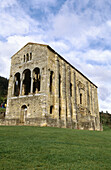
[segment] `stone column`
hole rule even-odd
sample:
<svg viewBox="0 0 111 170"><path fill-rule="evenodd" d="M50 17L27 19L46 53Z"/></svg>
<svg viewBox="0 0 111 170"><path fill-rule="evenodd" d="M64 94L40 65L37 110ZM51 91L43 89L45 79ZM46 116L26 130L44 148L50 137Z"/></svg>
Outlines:
<svg viewBox="0 0 111 170"><path fill-rule="evenodd" d="M23 72L21 79L21 86L20 91L20 95L24 95L24 91L23 82L25 78L25 74Z"/></svg>
<svg viewBox="0 0 111 170"><path fill-rule="evenodd" d="M55 55L55 118L56 116L58 123L59 121L59 62L58 57L59 56Z"/></svg>
<svg viewBox="0 0 111 170"><path fill-rule="evenodd" d="M22 95L22 91L23 81L23 74L20 74L20 95Z"/></svg>
<svg viewBox="0 0 111 170"><path fill-rule="evenodd" d="M33 91L33 70L31 70L31 87L30 92L32 95Z"/></svg>
<svg viewBox="0 0 111 170"><path fill-rule="evenodd" d="M43 91L43 87L44 79L44 69L42 68L40 76L40 91Z"/></svg>
<svg viewBox="0 0 111 170"><path fill-rule="evenodd" d="M12 96L14 96L15 84L15 77L14 75L13 79L12 92Z"/></svg>
<svg viewBox="0 0 111 170"><path fill-rule="evenodd" d="M75 124L75 128L77 128L77 102L76 89L76 72L75 74L74 70L72 70L71 78L72 82L72 119Z"/></svg>
<svg viewBox="0 0 111 170"><path fill-rule="evenodd" d="M61 118L64 122L64 127L66 127L66 67L64 61L62 61L62 68L61 81L62 81L61 88Z"/></svg>
<svg viewBox="0 0 111 170"><path fill-rule="evenodd" d="M71 75L70 67L68 64L66 74L66 88L67 102L67 119L70 124L71 121L71 102L70 89Z"/></svg>
<svg viewBox="0 0 111 170"><path fill-rule="evenodd" d="M96 116L96 124L97 128L96 126L97 129L95 130L100 130L100 120L99 111L98 98L97 89L96 87L94 93L95 91L95 110L96 114L95 112Z"/></svg>

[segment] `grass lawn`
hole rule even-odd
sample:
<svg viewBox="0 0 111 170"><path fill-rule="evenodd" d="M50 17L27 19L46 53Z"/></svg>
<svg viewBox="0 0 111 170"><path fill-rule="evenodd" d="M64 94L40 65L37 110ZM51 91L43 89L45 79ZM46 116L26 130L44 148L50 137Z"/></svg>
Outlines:
<svg viewBox="0 0 111 170"><path fill-rule="evenodd" d="M107 128L107 126L103 132L81 130L63 129L47 127L38 127L16 126L0 126L0 170L19 170L17 169L24 170L36 170L41 169L60 170L64 169L71 170L107 170L111 169L111 129Z"/></svg>

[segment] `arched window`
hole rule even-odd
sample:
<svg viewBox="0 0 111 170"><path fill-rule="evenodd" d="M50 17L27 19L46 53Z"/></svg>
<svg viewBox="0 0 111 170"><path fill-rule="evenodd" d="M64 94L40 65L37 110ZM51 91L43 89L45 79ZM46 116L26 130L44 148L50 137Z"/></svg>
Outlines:
<svg viewBox="0 0 111 170"><path fill-rule="evenodd" d="M24 56L24 63L25 61L25 54Z"/></svg>
<svg viewBox="0 0 111 170"><path fill-rule="evenodd" d="M29 54L27 52L27 61L29 61Z"/></svg>
<svg viewBox="0 0 111 170"><path fill-rule="evenodd" d="M80 104L82 104L82 93L80 93Z"/></svg>
<svg viewBox="0 0 111 170"><path fill-rule="evenodd" d="M38 67L34 69L33 72L34 76L33 81L33 93L38 93L40 90L40 77L41 79L40 74L40 69Z"/></svg>
<svg viewBox="0 0 111 170"><path fill-rule="evenodd" d="M30 53L30 60L32 60L32 53Z"/></svg>
<svg viewBox="0 0 111 170"><path fill-rule="evenodd" d="M53 88L54 74L53 71L50 71L50 91L52 94Z"/></svg>
<svg viewBox="0 0 111 170"><path fill-rule="evenodd" d="M14 94L15 96L19 96L20 92L20 73L16 73L14 77L14 81L15 79L14 84Z"/></svg>
<svg viewBox="0 0 111 170"><path fill-rule="evenodd" d="M59 119L61 119L61 107L59 105Z"/></svg>
<svg viewBox="0 0 111 170"><path fill-rule="evenodd" d="M72 98L72 83L70 83L70 95Z"/></svg>
<svg viewBox="0 0 111 170"><path fill-rule="evenodd" d="M59 73L59 99L61 96L61 75Z"/></svg>
<svg viewBox="0 0 111 170"><path fill-rule="evenodd" d="M30 93L31 83L31 71L28 69L26 69L26 71L25 69L23 73L24 77L22 91L23 96L24 95L28 95Z"/></svg>

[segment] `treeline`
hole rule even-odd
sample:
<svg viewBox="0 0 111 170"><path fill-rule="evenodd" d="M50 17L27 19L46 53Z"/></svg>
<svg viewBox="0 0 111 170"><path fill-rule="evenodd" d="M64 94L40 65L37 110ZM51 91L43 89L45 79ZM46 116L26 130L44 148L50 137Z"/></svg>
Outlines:
<svg viewBox="0 0 111 170"><path fill-rule="evenodd" d="M0 104L4 102L6 102L7 98L8 86L8 79L0 76Z"/></svg>
<svg viewBox="0 0 111 170"><path fill-rule="evenodd" d="M106 113L102 111L100 113L100 122L104 125L106 125L110 127L111 129L111 114L107 112L109 111L106 111Z"/></svg>

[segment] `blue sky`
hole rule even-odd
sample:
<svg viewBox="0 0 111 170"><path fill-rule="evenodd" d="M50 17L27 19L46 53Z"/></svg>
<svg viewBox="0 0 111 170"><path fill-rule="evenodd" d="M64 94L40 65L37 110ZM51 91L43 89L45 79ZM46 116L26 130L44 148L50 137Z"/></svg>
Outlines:
<svg viewBox="0 0 111 170"><path fill-rule="evenodd" d="M98 90L100 111L102 110L111 112L111 0L30 0L0 0L0 64L0 76L3 76L9 78L10 68L10 59L12 55L28 42L33 42L49 44L53 48L67 60L85 75L98 86Z"/></svg>

